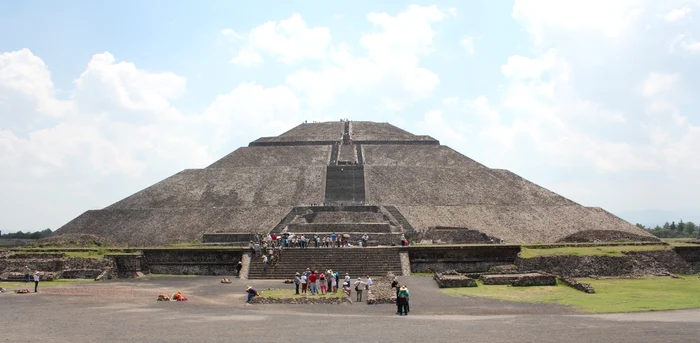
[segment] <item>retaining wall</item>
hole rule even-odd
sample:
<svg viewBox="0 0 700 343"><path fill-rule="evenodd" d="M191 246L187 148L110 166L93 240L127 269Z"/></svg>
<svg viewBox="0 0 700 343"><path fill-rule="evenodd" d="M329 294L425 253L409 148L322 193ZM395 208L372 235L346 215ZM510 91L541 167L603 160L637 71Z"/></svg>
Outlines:
<svg viewBox="0 0 700 343"><path fill-rule="evenodd" d="M234 274L234 268L238 261L241 260L243 250L221 249L145 249L143 252L143 258L141 264L142 270L152 273L159 274L186 275L230 275Z"/></svg>
<svg viewBox="0 0 700 343"><path fill-rule="evenodd" d="M481 245L477 246L435 246L425 247L417 246L407 247L411 265L411 272L439 272L447 270L456 270L460 272L472 272L487 271L492 267L500 265L514 264L521 247L517 245Z"/></svg>
<svg viewBox="0 0 700 343"><path fill-rule="evenodd" d="M674 247L674 251L693 268L696 272L700 272L700 245L695 246L680 246Z"/></svg>

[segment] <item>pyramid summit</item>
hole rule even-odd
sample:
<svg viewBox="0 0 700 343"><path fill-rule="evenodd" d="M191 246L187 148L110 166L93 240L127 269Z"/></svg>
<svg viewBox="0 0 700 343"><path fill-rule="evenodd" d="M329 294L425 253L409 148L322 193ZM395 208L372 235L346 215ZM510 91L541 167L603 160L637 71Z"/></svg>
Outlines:
<svg viewBox="0 0 700 343"><path fill-rule="evenodd" d="M100 210L89 210L57 230L57 234L95 234L122 244L148 246L205 240L232 240L246 241L252 233L280 232L286 227L290 232L325 235L334 232L348 234L354 238L367 233L376 244L392 244L403 234L414 239L433 238L458 243L523 243L577 241L656 240L651 234L599 208L585 207L503 169L491 169L443 145L433 137L413 134L387 123L338 121L340 122L304 123L278 136L260 138L238 149L203 169L187 169Z"/></svg>

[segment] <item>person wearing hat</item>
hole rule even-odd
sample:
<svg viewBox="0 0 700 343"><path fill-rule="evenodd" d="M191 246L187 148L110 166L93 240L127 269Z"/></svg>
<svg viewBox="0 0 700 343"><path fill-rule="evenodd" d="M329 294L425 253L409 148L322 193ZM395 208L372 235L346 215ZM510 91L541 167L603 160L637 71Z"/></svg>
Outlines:
<svg viewBox="0 0 700 343"><path fill-rule="evenodd" d="M398 314L401 315L408 315L408 311L409 293L406 286L402 285L400 288L397 298Z"/></svg>
<svg viewBox="0 0 700 343"><path fill-rule="evenodd" d="M300 273L298 272L295 273L294 281L296 289L296 295L299 295L299 289L301 282Z"/></svg>
<svg viewBox="0 0 700 343"><path fill-rule="evenodd" d="M35 284L35 289L34 291L36 294L38 286L40 279L38 272L39 271L35 271L33 275L33 280Z"/></svg>
<svg viewBox="0 0 700 343"><path fill-rule="evenodd" d="M361 302L362 301L362 297L363 289L364 291L366 285L365 282L362 281L361 277L358 277L354 284L355 290L357 295L356 296L356 300L357 302Z"/></svg>
<svg viewBox="0 0 700 343"><path fill-rule="evenodd" d="M247 286L246 291L248 294L247 303L252 303L252 301L254 297L259 295L259 294L256 290L251 287L253 286Z"/></svg>
<svg viewBox="0 0 700 343"><path fill-rule="evenodd" d="M344 282L346 282L348 283L349 286L351 282L351 279L349 275L350 274L346 272Z"/></svg>

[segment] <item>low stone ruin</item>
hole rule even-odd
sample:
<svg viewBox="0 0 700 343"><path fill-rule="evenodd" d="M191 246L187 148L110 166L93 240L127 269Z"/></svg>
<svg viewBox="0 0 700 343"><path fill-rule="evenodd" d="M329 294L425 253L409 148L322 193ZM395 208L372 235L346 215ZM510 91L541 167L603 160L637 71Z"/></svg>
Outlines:
<svg viewBox="0 0 700 343"><path fill-rule="evenodd" d="M439 288L445 288L468 287L477 287L476 280L473 279L455 271L456 270L451 270L440 273L435 273L434 278Z"/></svg>
<svg viewBox="0 0 700 343"><path fill-rule="evenodd" d="M584 283L579 282L573 278L567 277L561 277L560 280L565 284L575 289L586 293L592 294L596 293L594 289L590 284Z"/></svg>
<svg viewBox="0 0 700 343"><path fill-rule="evenodd" d="M537 273L528 273L524 274L501 274L481 275L480 279L484 285L501 285L524 286L550 286L556 285L556 276L551 274Z"/></svg>

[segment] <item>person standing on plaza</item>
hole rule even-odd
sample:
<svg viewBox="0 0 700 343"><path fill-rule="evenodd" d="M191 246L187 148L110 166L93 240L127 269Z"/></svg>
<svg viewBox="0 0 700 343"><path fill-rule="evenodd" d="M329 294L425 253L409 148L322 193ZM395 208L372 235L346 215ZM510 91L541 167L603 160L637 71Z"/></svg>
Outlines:
<svg viewBox="0 0 700 343"><path fill-rule="evenodd" d="M334 231L331 235L332 245L334 247L336 247L337 243L337 238L338 238L335 232Z"/></svg>
<svg viewBox="0 0 700 343"><path fill-rule="evenodd" d="M301 277L301 284L302 288L301 293L305 295L307 294L308 280L308 278L306 274L304 272Z"/></svg>
<svg viewBox="0 0 700 343"><path fill-rule="evenodd" d="M301 282L301 280L299 272L296 272L295 274L294 281L296 289L296 295L299 295L299 290Z"/></svg>
<svg viewBox="0 0 700 343"><path fill-rule="evenodd" d="M344 282L347 282L349 286L351 283L351 279L349 273L346 273L345 275Z"/></svg>
<svg viewBox="0 0 700 343"><path fill-rule="evenodd" d="M309 275L308 280L311 293L311 295L315 295L318 291L317 279L317 275L316 270Z"/></svg>
<svg viewBox="0 0 700 343"><path fill-rule="evenodd" d="M326 279L326 274L322 272L323 273L319 273L318 280L320 289L320 293L321 295L325 295L328 289Z"/></svg>
<svg viewBox="0 0 700 343"><path fill-rule="evenodd" d="M330 293L332 290L332 285L333 273L330 269L326 271L326 275L327 289Z"/></svg>
<svg viewBox="0 0 700 343"><path fill-rule="evenodd" d="M351 297L351 290L349 282L344 282L343 285L342 289L346 296L346 300L352 304L353 303Z"/></svg>
<svg viewBox="0 0 700 343"><path fill-rule="evenodd" d="M40 279L38 272L39 271L35 271L33 275L33 280L35 284L34 292L36 293L37 292L38 286Z"/></svg>
<svg viewBox="0 0 700 343"><path fill-rule="evenodd" d="M356 293L356 300L357 302L361 302L362 300L362 296L364 288L365 290L366 284L360 279L362 278L358 277L354 284L354 286Z"/></svg>
<svg viewBox="0 0 700 343"><path fill-rule="evenodd" d="M242 266L242 261L238 261L238 262L235 268L236 272L236 277L240 278L240 272L242 268L243 264Z"/></svg>
<svg viewBox="0 0 700 343"><path fill-rule="evenodd" d="M366 290L368 290L369 292L370 286L371 286L373 282L370 276L368 275L367 275L365 283L366 285Z"/></svg>
<svg viewBox="0 0 700 343"><path fill-rule="evenodd" d="M401 286L397 299L398 309L398 313L396 314L403 315L408 315L408 311L409 293L406 287L405 286Z"/></svg>

